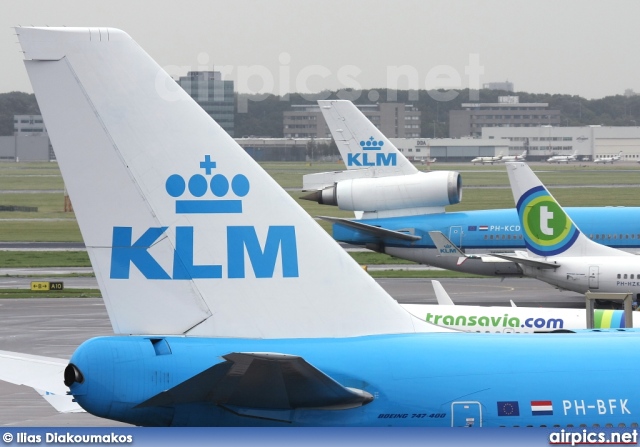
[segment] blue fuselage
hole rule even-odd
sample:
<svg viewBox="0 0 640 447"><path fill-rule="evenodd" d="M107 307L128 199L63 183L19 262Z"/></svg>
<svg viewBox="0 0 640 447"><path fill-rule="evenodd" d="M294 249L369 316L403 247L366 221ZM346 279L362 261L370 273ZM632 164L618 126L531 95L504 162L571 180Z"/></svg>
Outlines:
<svg viewBox="0 0 640 447"><path fill-rule="evenodd" d="M380 244L386 247L398 247L431 249L436 248L427 232L432 231L440 231L460 248L470 251L512 250L525 248L521 233L521 225L515 209L496 209L411 216L377 219L363 219L359 222L392 230L409 232L422 238L416 241L405 241L393 238L381 238L370 233L342 225L337 223L333 225L333 237L339 241L357 245ZM602 244L622 249L640 248L640 207L576 207L565 209L581 231L591 239Z"/></svg>
<svg viewBox="0 0 640 447"><path fill-rule="evenodd" d="M82 407L98 416L145 426L516 426L618 425L640 423L640 392L626 381L640 370L640 356L637 352L640 333L628 330L619 332L534 335L443 333L367 336L342 339L290 339L264 340L175 337L164 337L162 351L153 347L159 338L138 336L93 338L80 346L70 360L83 374L83 382L71 385L71 392ZM176 405L135 407L184 382L224 360L220 357L235 352L271 352L301 356L311 365L344 386L363 390L373 396L373 401L355 408L325 410L311 409L229 408L211 401L202 388L187 390L189 402Z"/></svg>

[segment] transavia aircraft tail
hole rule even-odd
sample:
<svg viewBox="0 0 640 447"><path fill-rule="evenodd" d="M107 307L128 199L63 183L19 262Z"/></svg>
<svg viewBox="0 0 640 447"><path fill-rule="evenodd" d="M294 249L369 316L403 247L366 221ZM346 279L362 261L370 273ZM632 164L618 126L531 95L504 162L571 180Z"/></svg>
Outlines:
<svg viewBox="0 0 640 447"><path fill-rule="evenodd" d="M144 426L266 425L277 426L508 426L636 424L640 422L640 392L619 377L632 377L640 369L639 334L631 331L532 336L435 332L441 329L413 317L386 293L123 31L105 28L17 28L31 82L40 105L116 335L92 339L77 348L63 374L72 398L85 410L98 416ZM172 86L170 98L157 85ZM6 378L0 360L0 377Z"/></svg>
<svg viewBox="0 0 640 447"><path fill-rule="evenodd" d="M588 238L577 226L535 175L529 166L520 162L506 164L527 252L519 252L515 255L499 254L493 255L518 263L522 268L525 275L536 278L563 289L584 293L590 290L605 293L630 293L636 295L640 294L640 259L630 253L602 245Z"/></svg>

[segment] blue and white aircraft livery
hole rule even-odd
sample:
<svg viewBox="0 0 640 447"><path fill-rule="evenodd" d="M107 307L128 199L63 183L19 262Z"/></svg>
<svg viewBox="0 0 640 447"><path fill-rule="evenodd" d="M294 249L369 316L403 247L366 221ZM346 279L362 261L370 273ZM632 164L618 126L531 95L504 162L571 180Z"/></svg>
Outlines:
<svg viewBox="0 0 640 447"><path fill-rule="evenodd" d="M4 352L0 357L0 377L15 381L15 371L30 370L18 380L98 416L142 426L496 426L608 424L631 426L640 422L640 391L615 377L631 377L640 369L639 333L630 330L537 336L447 332L410 315L364 272L125 32L110 28L17 28L26 66L64 176L116 336L93 338L78 347L64 370L65 389L48 389L63 361ZM171 99L164 96L159 84L172 89Z"/></svg>
<svg viewBox="0 0 640 447"><path fill-rule="evenodd" d="M383 143L384 150L395 154L397 167L380 166L355 170L347 164L348 171L305 175L303 180L304 188L315 191L305 198L356 212L357 219L322 217L333 222L333 235L336 240L362 246L397 257L452 270L492 276L523 276L523 271L518 264L499 258L472 258L458 264L455 258L442 256L429 234L435 231L443 234L466 253L504 253L525 248L520 221L516 209L501 209L459 212L445 212L445 206L457 203L462 199L462 180L460 174L450 171L419 172L349 100L326 100L318 103L344 160L355 157L358 151L363 152L361 144L372 138ZM640 207L579 207L565 209L588 237L599 243L633 252L640 252L640 230L636 224L640 219Z"/></svg>
<svg viewBox="0 0 640 447"><path fill-rule="evenodd" d="M633 254L597 243L584 235L535 175L528 165L521 162L506 163L517 211L520 219L526 251L517 251L513 254L501 253L478 255L466 255L456 245L440 232L430 232L430 236L436 245L440 256L455 259L457 265L463 265L467 262L495 262L496 258L517 263L525 276L537 278L558 288L583 293L588 291L604 293L630 293L640 298L640 258Z"/></svg>

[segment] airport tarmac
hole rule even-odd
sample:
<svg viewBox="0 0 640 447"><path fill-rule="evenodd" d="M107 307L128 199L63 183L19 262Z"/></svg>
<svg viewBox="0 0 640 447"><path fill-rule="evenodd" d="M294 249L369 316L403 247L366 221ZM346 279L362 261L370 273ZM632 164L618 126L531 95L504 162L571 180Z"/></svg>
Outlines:
<svg viewBox="0 0 640 447"><path fill-rule="evenodd" d="M549 285L536 280L525 278L509 278L502 280L498 278L473 279L465 278L448 278L441 281L455 303L468 305L477 304L478 299L487 305L508 306L510 298L519 305L538 307L563 307L584 306L584 296L571 292L562 292ZM71 273L90 274L93 269L64 268L36 269L0 269L0 289L28 289L32 281L63 281L65 289L81 288L86 289L98 289L96 277L90 276L73 277L69 276L60 277L55 275L67 275ZM435 296L429 279L416 278L398 279L384 279L376 279L393 297L403 303L435 302ZM420 265L394 265L392 266L372 266L368 270L385 269L426 269L431 267Z"/></svg>
<svg viewBox="0 0 640 447"><path fill-rule="evenodd" d="M5 350L59 358L69 358L79 344L88 338L103 335L111 335L112 331L102 299L71 298L51 299L0 299L0 349ZM31 388L0 382L0 425L11 426L122 426L122 424L95 417L86 413L68 414L60 414L55 410Z"/></svg>
<svg viewBox="0 0 640 447"><path fill-rule="evenodd" d="M56 299L41 298L37 299L0 299L0 350L12 351L61 358L69 358L79 344L92 337L112 334L111 328L103 301L95 298L60 298ZM509 305L509 299L513 299L518 305L577 307L584 306L584 296L570 292L561 292L535 280L525 278L500 280L496 278L480 279L441 279L442 284L456 303L465 304ZM68 414L59 414L32 389L0 382L0 426L124 426L119 423L95 417L86 413ZM379 279L379 284L401 303L435 303L435 296L429 279Z"/></svg>

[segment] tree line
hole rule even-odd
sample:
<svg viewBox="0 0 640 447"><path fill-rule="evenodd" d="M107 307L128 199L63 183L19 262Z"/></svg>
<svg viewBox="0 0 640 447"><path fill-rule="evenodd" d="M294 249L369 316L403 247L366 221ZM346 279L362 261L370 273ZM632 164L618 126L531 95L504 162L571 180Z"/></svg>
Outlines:
<svg viewBox="0 0 640 447"><path fill-rule="evenodd" d="M271 95L236 95L247 104L247 113L236 113L235 130L236 136L248 135L278 137L283 137L282 113L290 109L291 105L314 104L316 99L349 99L358 104L374 104L378 102L398 102L412 104L421 111L421 137L429 137L444 138L449 136L449 111L462 109L462 104L471 102L490 103L498 103L498 96L519 96L520 103L548 103L550 109L561 110L561 126L601 125L606 126L633 126L640 125L640 95L623 96L619 95L590 100L576 95L548 94L538 94L523 92L511 92L483 89L478 91L466 89L454 92L420 90L416 91L379 89L348 92L323 92L313 95L289 94L287 98ZM369 98L379 98L374 101Z"/></svg>
<svg viewBox="0 0 640 447"><path fill-rule="evenodd" d="M640 124L640 95L619 95L589 100L576 95L546 94L538 94L523 92L509 92L483 89L478 91L465 89L453 92L417 90L399 90L378 89L372 90L331 92L327 91L311 95L289 94L285 96L236 94L236 105L242 104L235 116L235 136L283 137L283 112L290 110L292 105L315 104L316 99L349 99L358 104L374 104L378 102L400 102L412 104L421 111L421 137L448 137L449 122L449 110L461 110L461 104L472 102L493 103L498 101L499 96L511 95L519 96L521 103L548 103L550 109L561 110L561 126L601 125L606 126L636 126ZM21 92L0 93L0 136L13 135L13 115L40 114L34 95Z"/></svg>

